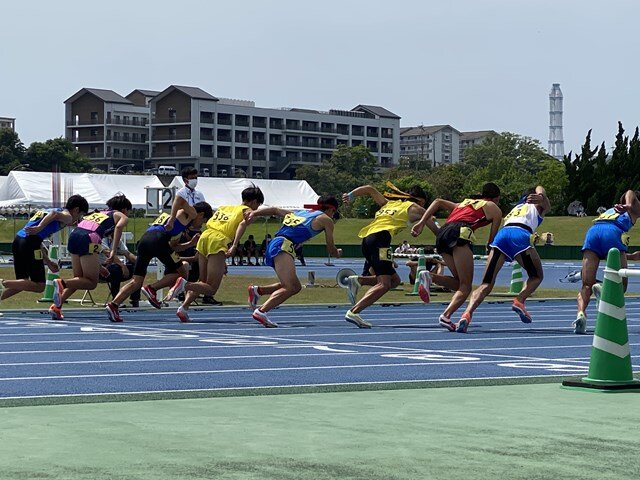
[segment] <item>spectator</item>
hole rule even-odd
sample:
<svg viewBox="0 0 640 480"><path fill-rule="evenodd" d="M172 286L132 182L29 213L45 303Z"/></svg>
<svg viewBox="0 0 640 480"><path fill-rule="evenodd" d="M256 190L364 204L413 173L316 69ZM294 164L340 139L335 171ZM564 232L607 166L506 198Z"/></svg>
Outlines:
<svg viewBox="0 0 640 480"><path fill-rule="evenodd" d="M553 245L554 243L554 237L552 233L551 232L547 232L545 235L545 245Z"/></svg>
<svg viewBox="0 0 640 480"><path fill-rule="evenodd" d="M270 234L266 234L259 248L259 255L263 260L263 264L264 266L264 256L266 252L267 248L268 245L272 238Z"/></svg>
<svg viewBox="0 0 640 480"><path fill-rule="evenodd" d="M248 239L244 243L243 247L244 253L247 258L247 265L254 265L251 261L251 257L254 257L256 262L255 265L259 264L258 259L258 254L257 245L254 239L254 235L249 235Z"/></svg>

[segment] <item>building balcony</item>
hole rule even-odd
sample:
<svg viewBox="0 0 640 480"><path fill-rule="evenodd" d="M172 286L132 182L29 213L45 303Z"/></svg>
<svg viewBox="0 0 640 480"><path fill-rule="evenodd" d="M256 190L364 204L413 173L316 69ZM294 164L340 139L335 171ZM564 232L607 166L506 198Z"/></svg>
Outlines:
<svg viewBox="0 0 640 480"><path fill-rule="evenodd" d="M66 124L68 126L81 126L85 127L90 126L104 126L105 123L101 120L97 119L94 119L90 120L82 120L84 121L75 120L67 121Z"/></svg>
<svg viewBox="0 0 640 480"><path fill-rule="evenodd" d="M173 141L178 141L176 142L185 141L191 141L191 134L168 134L162 135L154 134L151 139L152 142Z"/></svg>
<svg viewBox="0 0 640 480"><path fill-rule="evenodd" d="M101 143L105 140L103 136L92 136L90 137L80 137L71 141L74 144L78 144L97 143Z"/></svg>
<svg viewBox="0 0 640 480"><path fill-rule="evenodd" d="M131 120L125 120L121 118L119 119L113 118L109 119L109 117L105 122L106 125L115 125L128 127L141 128L148 129L148 123L146 120L142 122L138 120L135 121Z"/></svg>
<svg viewBox="0 0 640 480"><path fill-rule="evenodd" d="M171 124L177 124L181 123L186 124L191 124L191 117L184 117L157 117L151 120L152 125Z"/></svg>

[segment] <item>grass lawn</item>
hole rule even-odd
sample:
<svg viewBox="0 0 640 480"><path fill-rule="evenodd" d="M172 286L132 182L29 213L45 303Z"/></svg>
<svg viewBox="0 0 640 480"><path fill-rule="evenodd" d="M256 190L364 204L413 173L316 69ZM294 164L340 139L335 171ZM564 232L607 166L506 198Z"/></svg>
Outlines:
<svg viewBox="0 0 640 480"><path fill-rule="evenodd" d="M548 232L554 233L556 245L582 245L586 231L592 223L594 217L566 217L547 217L538 230L539 233ZM368 219L342 219L336 224L335 235L337 245L359 244L358 231L372 220ZM253 234L257 242L261 242L267 232L273 235L281 223L274 220L267 223L259 219L255 224L251 225L245 235ZM25 219L9 219L0 222L0 242L12 242L16 232L25 224ZM426 229L418 240L411 237L409 229L406 230L394 238L394 243L400 243L405 239L414 244L424 244L428 245L434 243L434 236ZM133 232L135 240L139 239L153 219L148 217L146 218L130 218L127 230ZM479 244L485 244L490 228L482 228L476 234ZM320 235L308 242L314 244L324 244L324 236ZM631 245L640 246L640 236L631 235Z"/></svg>

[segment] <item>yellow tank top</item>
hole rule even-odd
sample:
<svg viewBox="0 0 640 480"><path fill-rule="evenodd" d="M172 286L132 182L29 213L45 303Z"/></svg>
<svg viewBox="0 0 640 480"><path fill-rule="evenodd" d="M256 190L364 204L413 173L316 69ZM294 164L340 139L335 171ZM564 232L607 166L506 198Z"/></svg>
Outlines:
<svg viewBox="0 0 640 480"><path fill-rule="evenodd" d="M206 224L206 228L214 230L222 234L230 241L234 239L238 225L244 220L243 212L250 207L243 205L234 205L232 206L220 206Z"/></svg>
<svg viewBox="0 0 640 480"><path fill-rule="evenodd" d="M389 231L392 236L400 232L409 225L409 219L408 210L414 202L408 201L395 200L388 202L378 210L373 221L359 231L359 237L364 238L371 234L383 231Z"/></svg>

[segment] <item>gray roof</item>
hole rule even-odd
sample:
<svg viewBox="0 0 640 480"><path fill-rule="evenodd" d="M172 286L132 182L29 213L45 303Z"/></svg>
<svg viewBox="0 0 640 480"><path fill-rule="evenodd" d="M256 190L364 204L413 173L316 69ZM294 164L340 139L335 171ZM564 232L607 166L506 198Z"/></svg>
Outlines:
<svg viewBox="0 0 640 480"><path fill-rule="evenodd" d="M135 90L128 95L130 95L135 92L139 92L145 96L148 97L154 97L161 93L160 91L150 90L141 89L137 89Z"/></svg>
<svg viewBox="0 0 640 480"><path fill-rule="evenodd" d="M97 97L101 100L107 103L116 103L127 104L131 105L133 103L112 90L91 88L83 88L75 94L66 100L65 103L75 101L83 95L87 93L91 94Z"/></svg>
<svg viewBox="0 0 640 480"><path fill-rule="evenodd" d="M172 85L170 88L172 87L181 91L189 96L193 98L217 101L220 100L207 92L197 87L193 87Z"/></svg>
<svg viewBox="0 0 640 480"><path fill-rule="evenodd" d="M380 106L362 105L362 104L353 108L352 111L364 111L369 113L377 117L388 118L400 119L401 117Z"/></svg>
<svg viewBox="0 0 640 480"><path fill-rule="evenodd" d="M481 131L460 132L460 139L461 141L466 140L473 140L485 137L491 134L497 134L497 132L493 130L484 130L482 131Z"/></svg>
<svg viewBox="0 0 640 480"><path fill-rule="evenodd" d="M434 125L430 126L404 127L400 131L400 136L417 136L427 134L432 134L444 129L449 128L459 133L459 131L450 125Z"/></svg>

